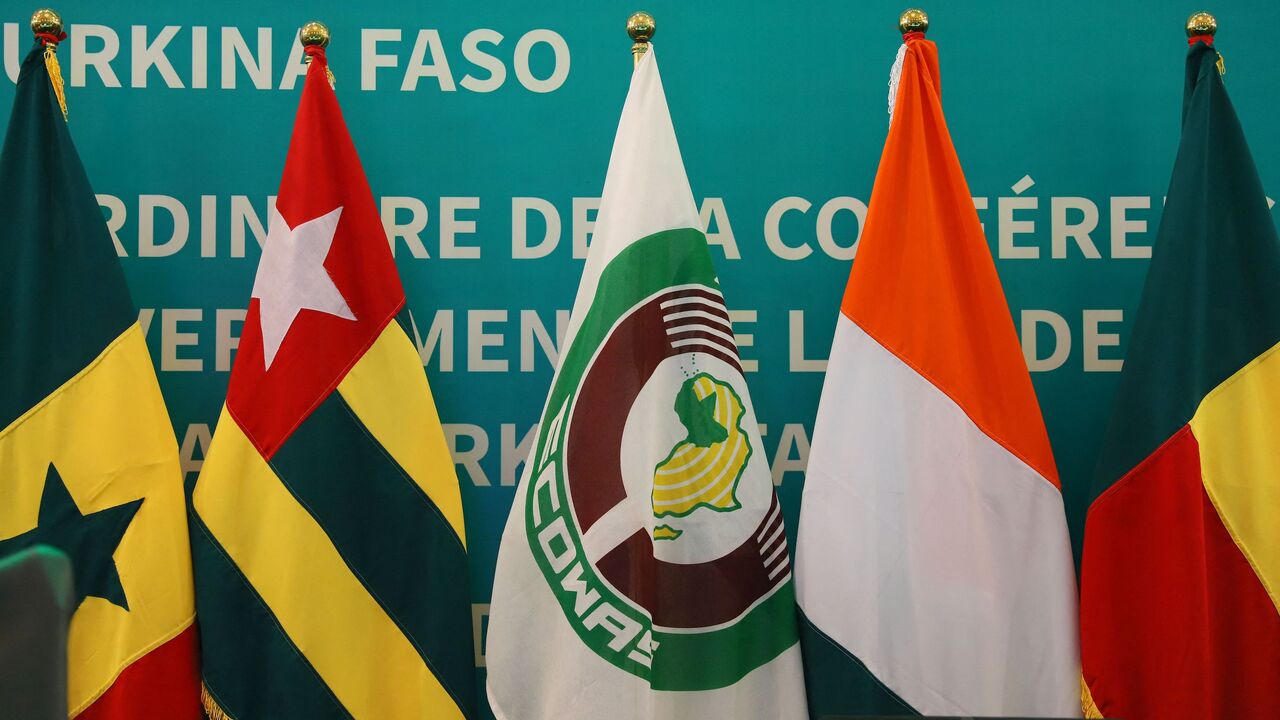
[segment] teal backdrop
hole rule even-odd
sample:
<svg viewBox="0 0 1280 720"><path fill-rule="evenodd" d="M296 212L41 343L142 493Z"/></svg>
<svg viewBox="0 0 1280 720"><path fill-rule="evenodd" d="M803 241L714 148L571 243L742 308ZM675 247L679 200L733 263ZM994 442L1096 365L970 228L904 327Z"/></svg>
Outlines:
<svg viewBox="0 0 1280 720"><path fill-rule="evenodd" d="M478 637L482 638L498 542L529 437L551 379L555 346L583 266L573 247L587 239L632 65L624 20L636 8L631 2L311 2L111 3L59 0L71 36L60 50L74 138L116 237L192 483L225 393L233 350L253 280L270 196L277 190L300 88L289 61L300 23L317 17L333 29L329 55L344 113L388 225L441 417L454 449L466 508ZM1179 137L1186 16L1200 7L1151 0L1048 2L942 0L926 7L940 51L947 118L1027 353L1061 473L1073 535L1078 547L1086 492L1126 346ZM657 53L691 184L710 226L713 251L734 319L778 489L793 532L826 352L887 128L887 74L900 40L895 26L902 2L654 2ZM1227 82L1267 188L1280 187L1280 138L1275 114L1280 90L1280 5L1271 0L1230 0L1215 5ZM19 58L30 48L29 7L4 0L2 107L9 108Z"/></svg>

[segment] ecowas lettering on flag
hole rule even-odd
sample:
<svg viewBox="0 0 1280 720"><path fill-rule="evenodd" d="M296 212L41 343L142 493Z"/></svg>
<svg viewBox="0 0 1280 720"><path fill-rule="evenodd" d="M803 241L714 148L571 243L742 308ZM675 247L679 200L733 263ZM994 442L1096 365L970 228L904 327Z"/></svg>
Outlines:
<svg viewBox="0 0 1280 720"><path fill-rule="evenodd" d="M641 60L633 76L607 173L601 208L560 361L500 549L491 610L487 654L489 698L496 715L506 720L581 718L791 719L805 716L790 564L782 519L724 300L681 160L652 50Z"/></svg>
<svg viewBox="0 0 1280 720"><path fill-rule="evenodd" d="M1078 716L1078 662L1074 572L1055 461L1011 317L943 115L936 45L908 36L901 54L901 75L862 242L845 290L815 425L797 538L797 579L809 698L813 714L896 714L1012 716Z"/></svg>

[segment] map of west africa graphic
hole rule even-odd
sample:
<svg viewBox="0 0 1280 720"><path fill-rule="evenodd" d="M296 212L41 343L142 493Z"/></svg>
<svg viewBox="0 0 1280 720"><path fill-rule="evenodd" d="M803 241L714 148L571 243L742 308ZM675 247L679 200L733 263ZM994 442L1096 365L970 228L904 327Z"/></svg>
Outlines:
<svg viewBox="0 0 1280 720"><path fill-rule="evenodd" d="M719 512L730 512L740 507L735 491L753 450L740 424L744 413L742 401L732 387L706 373L701 373L685 381L676 395L674 410L687 431L687 437L675 445L665 460L658 464L654 473L652 497L653 512L658 519L667 516L684 517L703 506ZM654 540L674 540L682 534L681 530L662 524L654 529Z"/></svg>

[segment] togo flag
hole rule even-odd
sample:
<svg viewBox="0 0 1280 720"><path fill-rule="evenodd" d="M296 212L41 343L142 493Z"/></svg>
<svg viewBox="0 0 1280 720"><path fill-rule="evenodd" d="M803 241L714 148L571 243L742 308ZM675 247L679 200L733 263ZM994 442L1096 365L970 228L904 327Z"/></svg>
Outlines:
<svg viewBox="0 0 1280 720"><path fill-rule="evenodd" d="M406 331L405 297L374 201L326 73L324 53L313 51L277 200L264 244L224 408L194 491L193 539L206 706L213 720L348 718L368 720L471 718L475 682L462 507L458 485L418 352Z"/></svg>
<svg viewBox="0 0 1280 720"><path fill-rule="evenodd" d="M807 681L814 714L1080 715L1075 577L1056 466L1014 325L943 115L936 45L917 34L907 34L894 108L862 236L842 303L815 425L798 531L797 577Z"/></svg>
<svg viewBox="0 0 1280 720"><path fill-rule="evenodd" d="M1187 58L1181 141L1098 472L1099 487L1088 511L1082 560L1081 630L1086 714L1143 719L1280 717L1280 243L1254 163L1222 79L1211 37L1194 38Z"/></svg>
<svg viewBox="0 0 1280 720"><path fill-rule="evenodd" d="M725 305L678 148L653 50L643 56L633 74L608 169L595 230L555 378L500 546L487 640L488 696L499 720L631 719L728 720L803 718L805 712L792 583L785 532Z"/></svg>
<svg viewBox="0 0 1280 720"><path fill-rule="evenodd" d="M75 610L68 634L68 710L72 716L95 720L146 718L194 720L200 716L192 582L185 503L177 443L110 234L71 139L51 81L56 38L49 36L22 63L0 165L0 437L0 557L39 543L56 547L72 560ZM4 682L36 683L36 678L5 678Z"/></svg>

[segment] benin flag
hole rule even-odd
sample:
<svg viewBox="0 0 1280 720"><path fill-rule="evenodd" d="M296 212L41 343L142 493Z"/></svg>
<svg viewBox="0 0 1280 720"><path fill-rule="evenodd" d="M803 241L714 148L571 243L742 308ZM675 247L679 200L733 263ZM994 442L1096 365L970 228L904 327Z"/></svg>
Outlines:
<svg viewBox="0 0 1280 720"><path fill-rule="evenodd" d="M1219 59L1208 38L1194 39L1187 58L1182 138L1099 469L1099 487L1087 515L1082 566L1081 628L1086 710L1131 719L1280 718L1280 243L1248 147L1216 65Z"/></svg>
<svg viewBox="0 0 1280 720"><path fill-rule="evenodd" d="M804 716L804 696L786 535L725 303L681 158L652 48L634 70L613 148L593 237L559 363L540 426L502 538L496 571L486 652L489 699L499 720L788 720Z"/></svg>
<svg viewBox="0 0 1280 720"><path fill-rule="evenodd" d="M796 572L809 697L813 714L1079 715L1075 577L1054 458L1009 310L943 115L936 46L912 33L906 39L896 100L863 234L841 307L815 426L798 530Z"/></svg>
<svg viewBox="0 0 1280 720"><path fill-rule="evenodd" d="M68 707L72 716L88 719L131 720L135 718L193 719L200 717L191 572L182 477L175 438L113 244L63 118L43 56L46 50L37 46L23 62L0 165L0 427L0 557L38 543L55 546L72 560L76 609L68 632Z"/></svg>
<svg viewBox="0 0 1280 720"><path fill-rule="evenodd" d="M405 331L405 297L373 198L326 73L324 54L316 53L307 74L277 202L273 208L225 405L193 495L193 537L206 707L214 720L353 718L359 720L444 719L470 716L475 683L463 518L458 484L418 352Z"/></svg>

